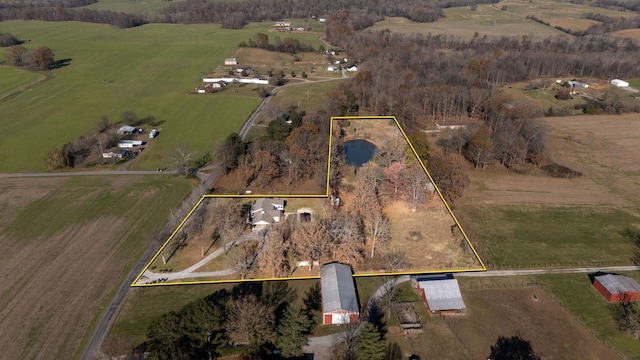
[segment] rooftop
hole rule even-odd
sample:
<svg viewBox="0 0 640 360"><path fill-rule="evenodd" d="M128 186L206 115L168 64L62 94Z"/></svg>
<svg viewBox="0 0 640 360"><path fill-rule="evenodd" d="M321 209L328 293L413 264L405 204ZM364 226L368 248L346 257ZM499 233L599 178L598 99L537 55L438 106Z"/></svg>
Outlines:
<svg viewBox="0 0 640 360"><path fill-rule="evenodd" d="M331 263L322 266L320 270L323 312L331 312L343 310L351 312L358 312L358 305L351 267L347 265L336 263Z"/></svg>
<svg viewBox="0 0 640 360"><path fill-rule="evenodd" d="M622 275L607 274L605 275L596 276L595 279L599 282L612 294L618 294L628 292L640 292L640 284L633 279Z"/></svg>
<svg viewBox="0 0 640 360"><path fill-rule="evenodd" d="M464 309L465 305L456 279L441 279L423 280L421 279L418 283L420 288L424 289L425 294L430 311L433 311Z"/></svg>

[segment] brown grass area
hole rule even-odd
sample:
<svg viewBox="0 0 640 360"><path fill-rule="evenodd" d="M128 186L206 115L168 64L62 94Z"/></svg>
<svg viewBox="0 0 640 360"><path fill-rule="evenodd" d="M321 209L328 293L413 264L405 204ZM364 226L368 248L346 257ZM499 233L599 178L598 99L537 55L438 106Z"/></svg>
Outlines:
<svg viewBox="0 0 640 360"><path fill-rule="evenodd" d="M614 32L608 34L612 36L613 36L629 38L637 40L640 40L640 29L627 29L618 31Z"/></svg>
<svg viewBox="0 0 640 360"><path fill-rule="evenodd" d="M521 288L519 289L482 290L465 291L464 298L467 307L465 315L448 317L447 321L448 325L469 351L474 359L484 359L490 354L490 346L494 344L499 336L519 336L531 342L533 349L545 359L615 359L619 357L601 342L590 332L573 318L543 291L538 288Z"/></svg>
<svg viewBox="0 0 640 360"><path fill-rule="evenodd" d="M544 120L550 128L550 151L553 161L584 174L580 177L571 179L561 179L538 175L522 175L510 173L501 168L495 167L486 171L476 171L472 173L472 186L467 190L462 203L489 204L529 204L635 206L640 198L640 163L637 158L640 151L640 129L635 115L601 115L548 118Z"/></svg>
<svg viewBox="0 0 640 360"><path fill-rule="evenodd" d="M480 267L471 252L465 240L456 231L457 237L452 233L451 228L456 223L445 208L441 200L437 199L429 203L427 208L413 212L405 201L395 201L385 207L384 211L389 217L392 224L390 249L396 250L400 249L406 254L408 264L405 271L412 271Z"/></svg>
<svg viewBox="0 0 640 360"><path fill-rule="evenodd" d="M71 359L78 356L84 340L127 273L144 250L157 227L158 216L178 192L185 191L187 186L176 187L173 195L159 191L162 187L149 186L145 177L132 175L110 179L98 176L88 179L79 177L11 178L0 178L0 215L2 230L0 236L0 279L2 283L0 294L0 345L3 359ZM162 180L163 184L179 185L179 182Z"/></svg>

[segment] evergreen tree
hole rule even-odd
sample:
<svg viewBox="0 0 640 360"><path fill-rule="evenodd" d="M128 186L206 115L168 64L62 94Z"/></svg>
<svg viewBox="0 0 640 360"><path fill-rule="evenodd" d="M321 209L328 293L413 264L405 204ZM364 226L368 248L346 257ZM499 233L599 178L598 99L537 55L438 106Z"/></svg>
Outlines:
<svg viewBox="0 0 640 360"><path fill-rule="evenodd" d="M360 329L360 333L357 340L355 351L356 355L355 360L384 360L386 347L384 339L381 338L380 334L374 326L368 322L364 322Z"/></svg>
<svg viewBox="0 0 640 360"><path fill-rule="evenodd" d="M305 334L309 331L311 325L311 321L308 316L303 310L293 306L288 306L286 310L283 318L277 330L279 335L277 343L282 352L282 356L287 358L292 357L298 357L303 355L302 347L307 343L307 338Z"/></svg>

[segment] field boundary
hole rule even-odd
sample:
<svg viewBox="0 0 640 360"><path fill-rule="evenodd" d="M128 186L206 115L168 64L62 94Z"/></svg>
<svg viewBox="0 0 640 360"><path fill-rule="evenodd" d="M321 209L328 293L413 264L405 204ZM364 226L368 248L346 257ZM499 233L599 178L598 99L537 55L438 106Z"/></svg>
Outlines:
<svg viewBox="0 0 640 360"><path fill-rule="evenodd" d="M337 120L391 120L397 126L424 171L433 185L438 195L443 202L448 212L460 230L467 244L481 267L468 269L432 270L405 272L386 272L353 274L354 277L389 276L447 273L474 272L486 271L487 267L481 258L449 205L423 162L418 155L413 145L395 116L339 116L341 117L330 117L329 140L327 162L326 185L324 194L310 194L292 195L270 194L214 194L203 195L150 260L147 263L139 274L131 283L131 287L144 287L178 285L187 285L229 283L252 282L258 281L320 279L318 275L299 277L242 279L221 280L181 281L172 282L138 283L140 279L191 216L201 203L208 198L251 198L274 197L285 199L298 198L329 198L329 183L331 167L331 154L333 135L333 123Z"/></svg>

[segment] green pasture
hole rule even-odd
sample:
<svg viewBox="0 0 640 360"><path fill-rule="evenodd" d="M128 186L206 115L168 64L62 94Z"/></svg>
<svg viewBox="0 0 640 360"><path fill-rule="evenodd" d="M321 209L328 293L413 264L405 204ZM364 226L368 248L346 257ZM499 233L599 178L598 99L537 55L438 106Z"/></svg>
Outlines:
<svg viewBox="0 0 640 360"><path fill-rule="evenodd" d="M22 87L40 78L39 74L7 66L0 66L0 100L18 90Z"/></svg>
<svg viewBox="0 0 640 360"><path fill-rule="evenodd" d="M247 117L260 101L259 95L234 94L230 92L209 96L187 95L193 88L201 84L201 77L214 69L233 53L238 43L268 28L270 24L252 24L242 30L223 30L217 25L184 25L152 24L130 29L119 29L106 25L71 22L58 23L31 21L10 21L0 23L0 32L9 32L21 39L30 39L27 48L46 46L53 50L58 60L68 59L68 65L50 72L50 79L0 104L0 171L45 171L44 158L49 151L90 132L100 116L105 115L114 123L124 111L132 111L140 117L154 116L159 123L160 135L133 165L132 169L154 169L167 163L167 153L173 150L177 144L188 144L199 156L211 150L213 144L233 131L238 131ZM317 43L318 34L299 34L301 41L314 39ZM6 50L0 49L0 59L5 58Z"/></svg>
<svg viewBox="0 0 640 360"><path fill-rule="evenodd" d="M516 268L521 267L627 265L631 265L631 256L637 251L622 233L629 227L639 222L632 209L611 209L595 207L509 206L477 206L458 209L464 214L490 261L495 268Z"/></svg>
<svg viewBox="0 0 640 360"><path fill-rule="evenodd" d="M620 331L612 318L610 311L610 306L604 299L593 287L587 274L565 274L561 275L541 275L536 278L541 287L553 295L556 300L576 318L590 329L599 338L618 352L624 354L624 359L640 359L640 342L631 336ZM636 273L628 273L623 275L631 276L640 281L640 275Z"/></svg>

